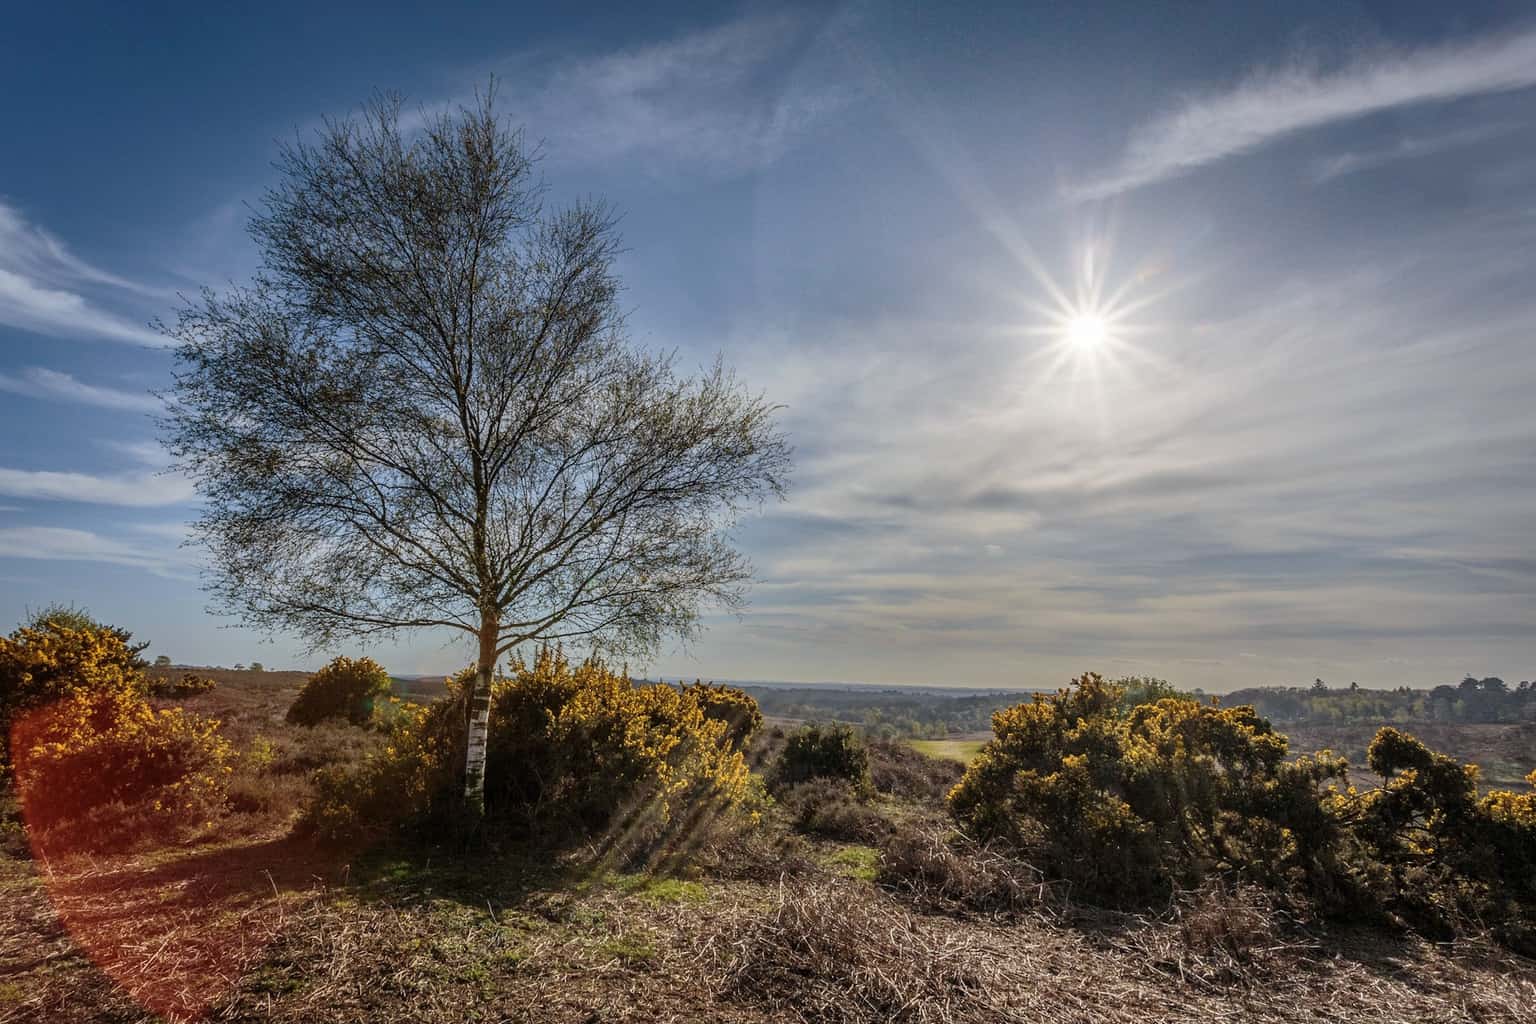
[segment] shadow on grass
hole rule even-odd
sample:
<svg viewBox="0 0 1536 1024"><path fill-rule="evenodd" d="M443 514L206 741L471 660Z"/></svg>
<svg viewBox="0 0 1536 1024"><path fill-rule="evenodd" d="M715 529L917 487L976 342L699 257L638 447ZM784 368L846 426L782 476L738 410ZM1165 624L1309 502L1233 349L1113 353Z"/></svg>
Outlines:
<svg viewBox="0 0 1536 1024"><path fill-rule="evenodd" d="M131 856L68 857L58 848L34 850L32 872L71 942L139 1006L172 1019L193 1018L227 991L281 930L289 911L318 889L337 880L345 871L335 854L285 836L195 849L174 848L150 851ZM46 956L22 971L48 969Z"/></svg>

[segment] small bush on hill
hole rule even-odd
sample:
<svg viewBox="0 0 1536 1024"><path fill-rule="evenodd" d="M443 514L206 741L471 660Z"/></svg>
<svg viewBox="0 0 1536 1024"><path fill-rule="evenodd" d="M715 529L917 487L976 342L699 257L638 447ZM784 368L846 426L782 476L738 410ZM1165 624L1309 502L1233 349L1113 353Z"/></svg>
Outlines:
<svg viewBox="0 0 1536 1024"><path fill-rule="evenodd" d="M875 791L924 804L939 805L963 774L964 766L956 761L928 756L902 741L878 740L868 744L871 783Z"/></svg>
<svg viewBox="0 0 1536 1024"><path fill-rule="evenodd" d="M310 678L287 712L287 721L291 724L313 726L330 719L344 719L359 727L369 724L379 701L390 694L392 684L390 675L380 664L366 657L356 659L337 657Z"/></svg>
<svg viewBox="0 0 1536 1024"><path fill-rule="evenodd" d="M218 735L218 723L175 709L155 710L141 696L122 690L75 694L17 719L13 750L15 775L29 829L42 830L81 819L110 804L134 809L146 825L157 828L199 820L220 804L229 770L230 748Z"/></svg>
<svg viewBox="0 0 1536 1024"><path fill-rule="evenodd" d="M869 755L863 741L850 726L838 724L809 724L790 734L773 768L773 783L776 790L782 790L815 778L841 779L862 790L869 786Z"/></svg>
<svg viewBox="0 0 1536 1024"><path fill-rule="evenodd" d="M212 691L218 685L214 679L192 673L184 673L178 678L150 675L147 684L147 692L150 697L162 699L183 699L203 694Z"/></svg>
<svg viewBox="0 0 1536 1024"><path fill-rule="evenodd" d="M792 786L780 795L780 801L791 813L795 826L800 832L839 840L865 842L876 840L891 831L891 823L862 798L862 794L846 780L819 777Z"/></svg>
<svg viewBox="0 0 1536 1024"><path fill-rule="evenodd" d="M741 753L733 747L726 722L706 715L695 690L659 684L639 686L595 659L574 665L556 650L543 650L531 666L518 661L510 677L493 680L486 790L486 824L544 840L599 837L600 843L629 850L662 845L673 836L698 837L719 823L735 820L755 800L753 780ZM390 735L388 748L358 769L336 768L319 775L320 797L310 817L317 831L330 837L442 819L458 808L462 789L468 673L449 681L451 696L426 707L406 705Z"/></svg>
<svg viewBox="0 0 1536 1024"><path fill-rule="evenodd" d="M145 683L136 650L128 644L125 632L91 623L66 624L62 618L52 618L19 628L0 640L0 764L9 748L12 723L21 715L33 709L81 695L104 694L144 694Z"/></svg>

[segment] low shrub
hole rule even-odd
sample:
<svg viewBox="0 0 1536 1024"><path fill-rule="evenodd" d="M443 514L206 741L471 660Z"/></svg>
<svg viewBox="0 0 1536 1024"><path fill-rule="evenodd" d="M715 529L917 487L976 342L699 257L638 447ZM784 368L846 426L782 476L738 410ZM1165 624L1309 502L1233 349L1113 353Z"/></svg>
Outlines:
<svg viewBox="0 0 1536 1024"><path fill-rule="evenodd" d="M965 1024L1025 1019L1018 1011L1018 993L1031 982L1013 960L998 956L999 951L957 938L941 924L916 918L862 884L840 883L781 886L776 908L741 920L714 947L722 958L721 995L771 1017L834 1024L870 1024L896 1021Z"/></svg>
<svg viewBox="0 0 1536 1024"><path fill-rule="evenodd" d="M809 875L819 870L814 849L805 838L795 833L758 828L737 831L720 841L702 845L694 851L694 864L716 878L764 882L776 882L785 878Z"/></svg>
<svg viewBox="0 0 1536 1024"><path fill-rule="evenodd" d="M1014 856L976 842L952 830L921 828L896 831L882 845L878 883L925 907L944 910L964 909L991 915L1014 915L1047 903L1052 894L1038 870Z"/></svg>
<svg viewBox="0 0 1536 1024"><path fill-rule="evenodd" d="M868 751L859 735L849 726L840 724L809 724L788 735L772 771L772 779L775 790L780 791L812 779L841 779L861 790L868 789L870 782Z"/></svg>
<svg viewBox="0 0 1536 1024"><path fill-rule="evenodd" d="M782 792L780 801L790 813L795 827L803 833L839 840L864 842L878 839L891 831L891 824L887 818L874 809L854 786L845 780L821 777L797 784Z"/></svg>
<svg viewBox="0 0 1536 1024"><path fill-rule="evenodd" d="M218 734L218 723L177 709L156 710L138 695L117 691L91 694L78 693L17 720L14 731L14 772L29 829L41 831L81 818L108 804L132 809L157 829L203 819L221 803L229 771L230 747Z"/></svg>
<svg viewBox="0 0 1536 1024"><path fill-rule="evenodd" d="M335 658L310 678L287 712L287 720L290 724L313 726L328 720L343 719L358 727L368 725L373 718L376 705L390 694L393 682L384 667L368 657L353 659L342 656Z"/></svg>
<svg viewBox="0 0 1536 1024"><path fill-rule="evenodd" d="M575 665L556 650L543 650L532 664L516 663L510 676L493 680L485 791L487 826L552 842L578 838L627 851L664 846L670 838L699 836L752 810L759 797L752 777L723 720L707 717L694 689L657 684L639 686L595 659ZM461 803L467 710L467 673L449 681L450 696L425 707L405 704L384 751L357 768L336 767L317 776L320 795L310 821L321 834L331 836L452 819Z"/></svg>
<svg viewBox="0 0 1536 1024"><path fill-rule="evenodd" d="M1237 986L1274 985L1277 976L1295 976L1298 955L1314 961L1318 946L1305 930L1296 928L1283 906L1277 905L1274 894L1256 886L1215 881L1179 894L1166 910L1152 918L1139 918L1134 926L1117 929L1111 946L1132 954L1149 969L1183 985L1219 991Z"/></svg>
<svg viewBox="0 0 1536 1024"><path fill-rule="evenodd" d="M178 679L157 675L150 675L147 682L147 692L150 697L162 699L183 699L200 695L212 691L217 686L216 679L191 673L183 673Z"/></svg>
<svg viewBox="0 0 1536 1024"><path fill-rule="evenodd" d="M914 749L904 741L878 740L868 743L870 780L875 791L919 803L939 806L963 774L964 766L957 761L929 756Z"/></svg>

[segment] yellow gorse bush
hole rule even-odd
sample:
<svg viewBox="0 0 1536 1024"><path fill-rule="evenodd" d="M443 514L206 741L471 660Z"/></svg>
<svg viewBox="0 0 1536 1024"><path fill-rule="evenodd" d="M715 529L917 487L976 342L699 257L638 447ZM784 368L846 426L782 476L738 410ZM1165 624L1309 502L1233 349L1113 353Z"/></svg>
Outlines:
<svg viewBox="0 0 1536 1024"><path fill-rule="evenodd" d="M372 721L377 706L385 702L392 689L392 679L382 665L368 657L352 658L341 656L334 659L311 676L287 712L287 721L292 724L313 726L330 719L344 719L355 725L364 726Z"/></svg>
<svg viewBox="0 0 1536 1024"><path fill-rule="evenodd" d="M104 804L141 805L162 823L198 820L221 801L230 769L231 747L218 735L219 722L193 715L178 708L157 710L134 693L119 690L99 693L78 693L35 711L18 721L14 754L16 780L28 826L39 830L82 816Z"/></svg>
<svg viewBox="0 0 1536 1024"><path fill-rule="evenodd" d="M1531 911L1536 908L1536 794L1478 793L1477 768L1437 753L1395 728L1380 729L1367 756L1382 785L1364 792L1345 785L1349 764L1328 752L1287 760L1287 741L1248 705L1225 708L1182 697L1164 697L1125 709L1123 689L1090 672L1060 692L1000 711L993 718L994 736L949 795L950 810L969 833L1023 849L1035 864L1072 883L1079 898L1119 904L1145 903L1215 872L1237 875L1310 900L1320 909L1357 915L1382 912L1436 937L1449 935L1463 922L1482 922L1518 948L1536 950Z"/></svg>
<svg viewBox="0 0 1536 1024"><path fill-rule="evenodd" d="M0 641L0 717L6 750L29 829L40 830L89 817L104 808L133 808L135 819L148 828L202 818L221 801L229 772L230 748L218 734L219 723L177 709L157 710L146 700L146 680L124 632L110 627L48 620L35 627L22 627Z"/></svg>
<svg viewBox="0 0 1536 1024"><path fill-rule="evenodd" d="M647 839L704 815L731 814L750 804L756 793L751 771L734 743L732 722L708 715L699 689L637 684L595 659L574 664L556 649L541 650L532 663L514 662L509 675L493 680L486 799L489 817L507 827L551 838L561 835L596 835L617 827ZM321 777L321 795L310 817L317 830L336 837L437 817L453 810L462 784L468 671L448 681L450 696L424 708L405 704L391 731L389 746L357 771L336 771Z"/></svg>
<svg viewBox="0 0 1536 1024"><path fill-rule="evenodd" d="M36 627L21 627L0 640L0 755L9 749L9 735L13 721L28 710L79 695L107 693L144 694L146 682L136 663L135 654L119 633L107 628L77 628L51 621Z"/></svg>

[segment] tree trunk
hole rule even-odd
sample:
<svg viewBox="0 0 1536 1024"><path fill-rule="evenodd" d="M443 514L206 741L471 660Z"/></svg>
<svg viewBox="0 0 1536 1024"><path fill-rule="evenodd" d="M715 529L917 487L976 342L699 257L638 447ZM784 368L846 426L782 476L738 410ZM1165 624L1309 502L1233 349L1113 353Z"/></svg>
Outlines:
<svg viewBox="0 0 1536 1024"><path fill-rule="evenodd" d="M473 686L470 697L465 770L465 798L471 812L478 817L484 814L484 790L492 675L494 668L498 635L498 625L492 616L484 616L479 636L479 652Z"/></svg>

